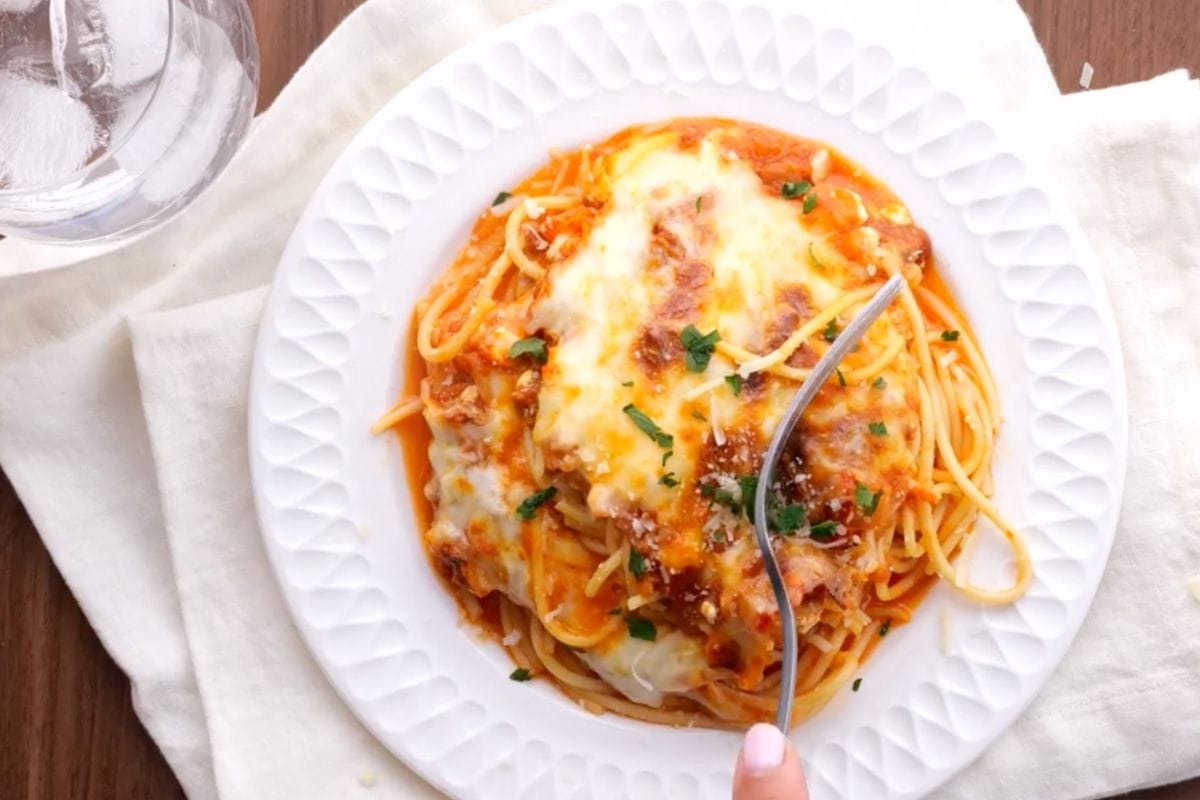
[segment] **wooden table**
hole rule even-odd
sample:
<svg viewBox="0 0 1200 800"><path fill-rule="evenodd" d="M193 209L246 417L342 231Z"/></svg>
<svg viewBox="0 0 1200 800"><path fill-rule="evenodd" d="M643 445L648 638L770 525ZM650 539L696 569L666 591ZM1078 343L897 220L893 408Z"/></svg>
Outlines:
<svg viewBox="0 0 1200 800"><path fill-rule="evenodd" d="M61 579L6 479L0 474L0 797L9 800L111 800L115 798L183 798L182 792L154 744L133 714L127 680L105 653ZM1177 67L1200 68L1200 0L1021 0L1049 57L1061 89L1075 92L1083 63L1088 60L1095 69L1093 88L1143 79ZM251 0L262 51L262 107L266 107L312 50L360 0ZM1200 780L1184 785L1140 793L1127 800L1180 800L1200 796Z"/></svg>

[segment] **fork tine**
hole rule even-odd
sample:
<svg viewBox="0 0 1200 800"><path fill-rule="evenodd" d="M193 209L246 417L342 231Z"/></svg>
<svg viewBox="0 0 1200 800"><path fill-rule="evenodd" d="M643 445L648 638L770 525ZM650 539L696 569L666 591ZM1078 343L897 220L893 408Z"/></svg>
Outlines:
<svg viewBox="0 0 1200 800"><path fill-rule="evenodd" d="M904 278L898 273L885 283L835 341L815 366L794 397L776 428L764 457L754 498L755 535L779 610L783 634L782 677L775 724L786 734L789 729L796 682L797 642L794 614L785 587L782 573L770 542L767 524L766 503L768 488L784 448L802 414L825 382L870 326L891 303L904 285Z"/></svg>

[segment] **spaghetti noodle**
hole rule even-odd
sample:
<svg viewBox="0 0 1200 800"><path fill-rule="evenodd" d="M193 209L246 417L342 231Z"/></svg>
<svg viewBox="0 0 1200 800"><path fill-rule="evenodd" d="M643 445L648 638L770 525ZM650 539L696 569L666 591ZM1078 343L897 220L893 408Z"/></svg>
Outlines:
<svg viewBox="0 0 1200 800"><path fill-rule="evenodd" d="M422 541L473 619L492 627L524 675L545 675L583 707L671 725L738 726L772 716L779 685L779 623L746 515L766 441L792 394L840 328L892 273L907 278L901 300L875 323L835 376L821 389L797 431L769 512L800 635L795 722L818 711L853 675L891 625L907 622L929 586L940 579L976 603L1001 604L1019 599L1033 579L1029 554L1020 536L991 501L991 457L1001 418L996 388L977 343L935 273L927 237L887 188L825 145L745 123L714 119L683 119L628 129L595 146L560 154L480 215L461 254L416 309L415 346L425 375L418 396L404 396L372 429L386 431L421 413L432 432L425 490L433 512ZM981 514L1002 534L1014 553L1015 580L1002 591L973 586L960 562Z"/></svg>

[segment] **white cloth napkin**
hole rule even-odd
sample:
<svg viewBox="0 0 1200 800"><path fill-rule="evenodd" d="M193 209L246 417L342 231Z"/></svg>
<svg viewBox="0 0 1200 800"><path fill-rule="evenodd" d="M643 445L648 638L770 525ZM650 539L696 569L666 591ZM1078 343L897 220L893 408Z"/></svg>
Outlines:
<svg viewBox="0 0 1200 800"><path fill-rule="evenodd" d="M0 242L0 459L64 576L111 654L133 680L135 708L193 799L222 798L439 797L364 732L321 676L292 627L267 564L254 518L246 460L245 413L252 343L265 292L287 237L319 179L359 127L407 80L458 45L545 0L371 0L329 38L264 116L226 174L181 218L115 252L50 250L11 240ZM1109 572L1082 635L1044 694L983 759L938 794L948 800L1070 800L1107 795L1200 774L1200 606L1187 597L1186 580L1200 571L1200 424L1190 412L1200 387L1200 189L1200 88L1180 73L1134 86L1060 99L1028 24L1012 0L930 0L919 5L849 0L802 5L889 43L908 61L921 63L983 113L998 119L1053 171L1092 239L1116 306L1132 391L1131 452L1126 502Z"/></svg>

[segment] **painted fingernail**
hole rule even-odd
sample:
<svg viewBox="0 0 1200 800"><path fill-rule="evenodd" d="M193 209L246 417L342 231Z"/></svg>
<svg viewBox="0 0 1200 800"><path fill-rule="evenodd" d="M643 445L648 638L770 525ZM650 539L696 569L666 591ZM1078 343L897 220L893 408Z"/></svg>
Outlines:
<svg viewBox="0 0 1200 800"><path fill-rule="evenodd" d="M743 744L742 754L743 764L749 774L760 775L775 771L783 764L786 748L786 740L778 728L770 724L760 723L755 725L748 731Z"/></svg>

